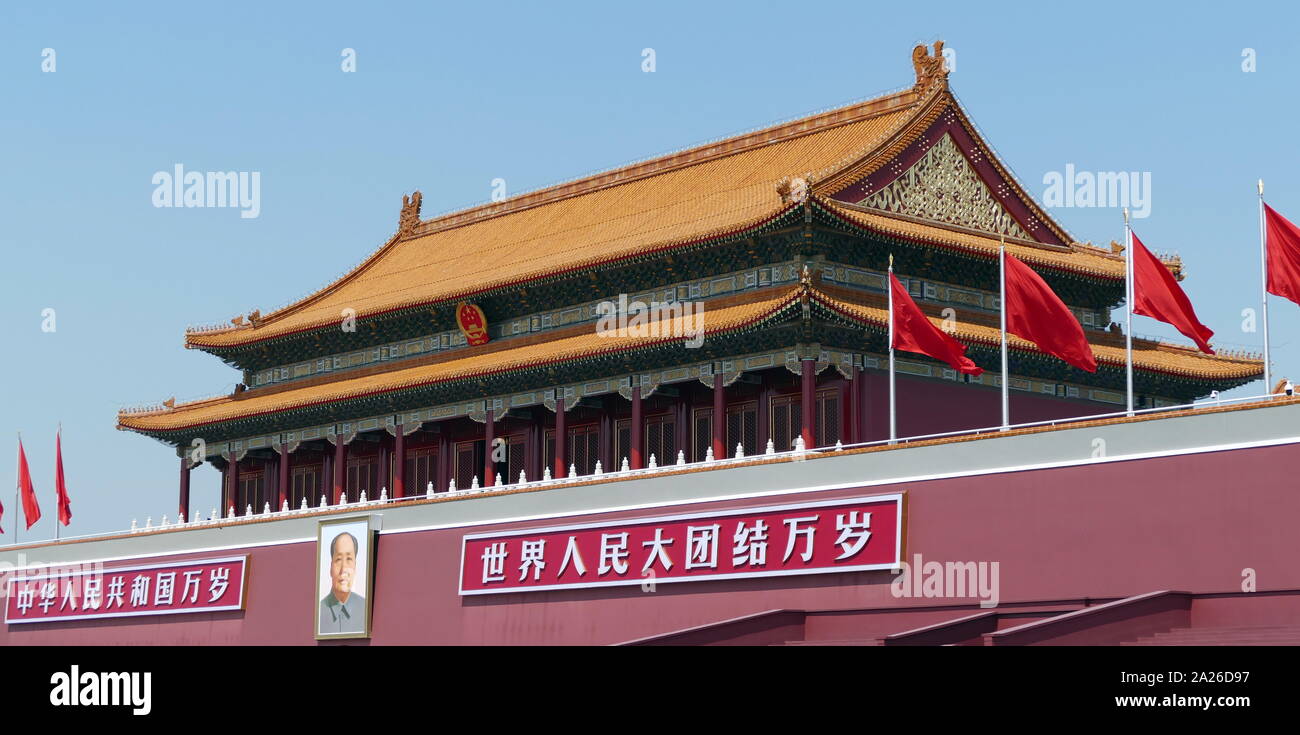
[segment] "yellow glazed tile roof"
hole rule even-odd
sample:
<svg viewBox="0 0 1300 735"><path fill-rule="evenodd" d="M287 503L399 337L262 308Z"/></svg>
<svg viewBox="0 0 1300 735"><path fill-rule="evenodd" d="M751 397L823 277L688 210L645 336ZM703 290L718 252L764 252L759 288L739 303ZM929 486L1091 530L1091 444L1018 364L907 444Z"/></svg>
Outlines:
<svg viewBox="0 0 1300 735"><path fill-rule="evenodd" d="M297 303L261 318L258 325L186 334L188 347L226 347L282 336L338 323L342 309L354 309L358 318L468 296L499 287L748 229L780 214L786 208L776 190L777 181L859 157L906 124L915 105L915 94L905 92L844 108L513 199L421 223L409 239L395 238L337 282Z"/></svg>
<svg viewBox="0 0 1300 735"><path fill-rule="evenodd" d="M564 336L546 334L544 339L526 338L499 340L480 347L470 347L433 358L422 358L412 361L422 363L409 367L395 367L359 376L343 375L325 382L305 381L177 405L173 408L139 413L118 413L118 428L146 432L165 432L389 392L490 375L656 345L685 341L686 337L660 335L687 334L692 324L679 317L657 321L658 335L649 329L641 336L599 335L594 324L564 330ZM796 286L748 294L753 300L712 308L703 311L703 330L706 337L748 326L775 314L798 297L800 291Z"/></svg>
<svg viewBox="0 0 1300 735"><path fill-rule="evenodd" d="M302 300L245 324L186 332L186 346L201 349L231 348L339 324L345 308L361 319L409 308L444 303L592 266L655 253L759 226L798 204L783 203L776 184L792 177L810 177L815 192L845 177L856 177L887 163L900 146L923 129L940 110L961 108L947 92L946 75L937 72L917 87L534 192L425 221L415 220L340 279ZM863 211L813 194L823 205L849 222L880 232L986 255L996 252L996 239ZM1123 277L1124 260L1101 249L1075 245L1068 250L1016 243L1009 250L1033 266L1117 279Z"/></svg>

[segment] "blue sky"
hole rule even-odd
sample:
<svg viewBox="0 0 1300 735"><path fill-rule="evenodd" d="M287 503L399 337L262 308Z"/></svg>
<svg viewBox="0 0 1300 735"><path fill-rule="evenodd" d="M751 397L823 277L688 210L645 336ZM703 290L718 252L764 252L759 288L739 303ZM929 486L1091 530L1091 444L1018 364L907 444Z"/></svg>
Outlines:
<svg viewBox="0 0 1300 735"><path fill-rule="evenodd" d="M61 421L74 519L64 535L104 532L174 511L178 463L169 447L113 428L119 406L228 393L240 376L212 356L181 348L186 325L218 322L259 307L264 313L324 285L366 256L394 231L403 192L423 190L425 216L487 200L495 177L515 193L911 84L911 45L941 38L957 53L951 85L985 135L1032 193L1042 197L1044 173L1063 170L1151 172L1152 215L1135 226L1149 248L1182 254L1188 276L1183 285L1222 347L1259 349L1261 334L1242 332L1241 309L1259 306L1256 179L1263 177L1272 205L1300 220L1295 80L1300 69L1294 4L1251 3L1249 11L1183 3L1177 12L1134 4L840 3L360 3L80 4L28 1L0 7L0 279L0 322L5 346L0 381L0 436L23 435L45 517L22 538L52 538L54 434ZM242 220L235 209L154 208L151 176L180 162L187 170L260 171L261 216ZM1275 374L1300 376L1296 305L1274 298L1271 306ZM1101 244L1123 237L1118 209L1053 209L1076 238ZM218 473L206 465L194 474L193 508L205 514L217 501ZM13 541L14 496L2 490L4 542ZM1176 338L1166 326L1139 317L1135 332ZM340 71L342 49L356 49L357 72ZM655 49L656 72L642 73L642 48ZM41 72L44 48L55 49L56 72ZM41 331L45 308L55 308L56 332ZM1256 71L1242 71L1243 49L1255 50Z"/></svg>

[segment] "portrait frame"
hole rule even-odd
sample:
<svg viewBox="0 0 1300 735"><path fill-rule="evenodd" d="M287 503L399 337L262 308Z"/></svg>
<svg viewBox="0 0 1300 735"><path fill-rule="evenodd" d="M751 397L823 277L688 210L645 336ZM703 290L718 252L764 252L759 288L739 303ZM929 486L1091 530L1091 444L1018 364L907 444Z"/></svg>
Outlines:
<svg viewBox="0 0 1300 735"><path fill-rule="evenodd" d="M316 640L328 640L370 638L372 632L372 623L376 541L379 528L378 520L372 514L320 520L317 525L315 577L312 616L313 633ZM326 597L333 594L331 583L331 544L345 533L351 534L357 542L354 577L350 595L364 597L364 619L358 629L342 632L323 630L325 626L323 605Z"/></svg>

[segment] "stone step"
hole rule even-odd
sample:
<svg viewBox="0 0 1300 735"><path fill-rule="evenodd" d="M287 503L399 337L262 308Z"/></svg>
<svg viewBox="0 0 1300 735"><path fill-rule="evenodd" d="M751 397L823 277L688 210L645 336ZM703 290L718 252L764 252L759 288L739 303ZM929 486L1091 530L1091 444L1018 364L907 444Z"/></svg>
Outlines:
<svg viewBox="0 0 1300 735"><path fill-rule="evenodd" d="M1263 625L1258 626L1186 627L1164 632L1122 643L1121 645L1148 646L1247 645L1300 645L1300 625Z"/></svg>
<svg viewBox="0 0 1300 735"><path fill-rule="evenodd" d="M1300 638L1282 641L1260 641L1256 640L1238 641L1189 641L1172 640L1157 642L1146 640L1124 642L1119 645L1123 646L1152 647L1186 647L1190 646L1203 647L1230 647L1237 646L1241 647L1260 646L1300 646Z"/></svg>
<svg viewBox="0 0 1300 735"><path fill-rule="evenodd" d="M1300 629L1284 629L1249 631L1206 628L1193 628L1159 633L1151 637L1162 638L1175 638L1212 636L1222 638L1239 638L1272 637L1276 636L1291 637L1300 635Z"/></svg>
<svg viewBox="0 0 1300 735"><path fill-rule="evenodd" d="M881 644L875 638L870 639L852 639L830 640L802 640L788 641L780 645L791 646L877 646Z"/></svg>

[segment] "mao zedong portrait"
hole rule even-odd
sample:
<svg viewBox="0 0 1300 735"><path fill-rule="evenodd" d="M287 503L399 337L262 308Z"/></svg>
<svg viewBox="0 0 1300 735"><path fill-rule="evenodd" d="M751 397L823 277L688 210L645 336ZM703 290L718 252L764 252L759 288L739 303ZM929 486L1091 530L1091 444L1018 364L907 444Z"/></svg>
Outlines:
<svg viewBox="0 0 1300 735"><path fill-rule="evenodd" d="M356 537L347 532L337 534L330 545L330 562L329 573L332 587L320 602L318 617L318 633L323 635L345 633L366 633L365 615L367 614L365 598L352 590L356 575L358 544Z"/></svg>

